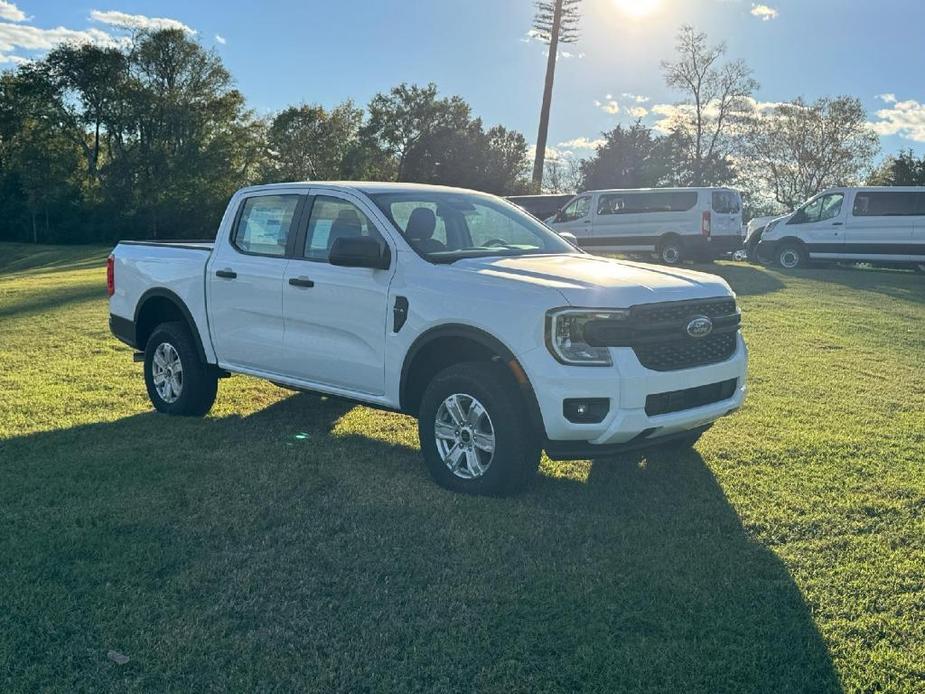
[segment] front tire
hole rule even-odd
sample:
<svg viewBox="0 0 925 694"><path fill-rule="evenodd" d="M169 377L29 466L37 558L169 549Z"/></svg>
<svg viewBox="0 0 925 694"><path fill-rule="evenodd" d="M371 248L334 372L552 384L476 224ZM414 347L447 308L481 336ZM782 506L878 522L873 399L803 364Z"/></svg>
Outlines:
<svg viewBox="0 0 925 694"><path fill-rule="evenodd" d="M803 268L808 264L808 258L803 247L795 243L786 243L777 250L776 261L781 268L790 270L794 269Z"/></svg>
<svg viewBox="0 0 925 694"><path fill-rule="evenodd" d="M144 375L148 395L156 410L169 415L201 417L208 413L214 403L217 392L217 377L200 358L187 325L180 322L169 322L159 325L151 335L145 348Z"/></svg>
<svg viewBox="0 0 925 694"><path fill-rule="evenodd" d="M450 366L436 375L426 389L421 402L418 419L421 450L432 477L440 485L453 491L480 495L503 495L515 493L526 487L538 468L541 450L531 432L525 407L511 375L502 365L485 362L470 362Z"/></svg>

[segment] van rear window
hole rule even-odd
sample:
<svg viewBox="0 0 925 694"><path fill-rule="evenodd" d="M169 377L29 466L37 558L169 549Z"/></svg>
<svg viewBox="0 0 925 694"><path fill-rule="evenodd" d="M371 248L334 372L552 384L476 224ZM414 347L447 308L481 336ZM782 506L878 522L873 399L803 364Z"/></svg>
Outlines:
<svg viewBox="0 0 925 694"><path fill-rule="evenodd" d="M737 214L741 212L741 199L739 193L732 191L712 191L712 210L719 214Z"/></svg>
<svg viewBox="0 0 925 694"><path fill-rule="evenodd" d="M872 216L902 216L925 215L925 193L907 192L858 192L855 198L853 209L853 215L857 217Z"/></svg>

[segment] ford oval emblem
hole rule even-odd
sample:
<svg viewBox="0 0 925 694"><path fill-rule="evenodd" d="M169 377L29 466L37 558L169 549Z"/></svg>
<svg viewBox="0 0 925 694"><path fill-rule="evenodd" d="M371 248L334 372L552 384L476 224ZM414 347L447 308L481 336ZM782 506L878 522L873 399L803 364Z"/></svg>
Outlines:
<svg viewBox="0 0 925 694"><path fill-rule="evenodd" d="M686 331L692 338L702 338L710 335L713 330L713 323L707 316L694 316L686 326Z"/></svg>

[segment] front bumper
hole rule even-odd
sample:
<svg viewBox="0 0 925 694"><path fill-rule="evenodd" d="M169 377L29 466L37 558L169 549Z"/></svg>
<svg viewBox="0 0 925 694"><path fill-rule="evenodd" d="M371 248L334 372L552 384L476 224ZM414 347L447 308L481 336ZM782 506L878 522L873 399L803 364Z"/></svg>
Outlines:
<svg viewBox="0 0 925 694"><path fill-rule="evenodd" d="M550 449L581 442L589 447L622 445L641 442L644 438L646 444L658 443L663 437L687 433L706 426L742 406L746 392L747 348L740 334L736 335L736 350L731 357L723 362L674 371L659 372L644 368L631 348L611 348L613 367L591 367L569 366L557 363L544 348L536 348L520 357L520 361L533 387ZM651 395L683 390L726 381L736 378L736 387L731 397L699 407L650 416L646 412L646 400ZM563 413L563 400L575 398L607 398L611 401L608 413L601 423L583 424L570 422Z"/></svg>

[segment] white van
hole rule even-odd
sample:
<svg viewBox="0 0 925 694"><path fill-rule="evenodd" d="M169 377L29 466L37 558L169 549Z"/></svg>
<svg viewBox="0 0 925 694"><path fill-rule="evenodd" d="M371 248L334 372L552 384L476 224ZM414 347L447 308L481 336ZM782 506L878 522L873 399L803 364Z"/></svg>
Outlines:
<svg viewBox="0 0 925 694"><path fill-rule="evenodd" d="M925 187L860 187L831 189L813 197L794 212L770 223L763 233L759 245L759 257L766 258L787 269L804 266L810 261L862 261L882 264L909 265L925 270Z"/></svg>
<svg viewBox="0 0 925 694"><path fill-rule="evenodd" d="M569 232L576 237L580 246L590 251L633 252L656 253L663 264L676 265L686 259L713 259L742 248L742 204L739 192L728 188L660 188L656 189L600 190L581 193L573 198L547 223L558 232Z"/></svg>

